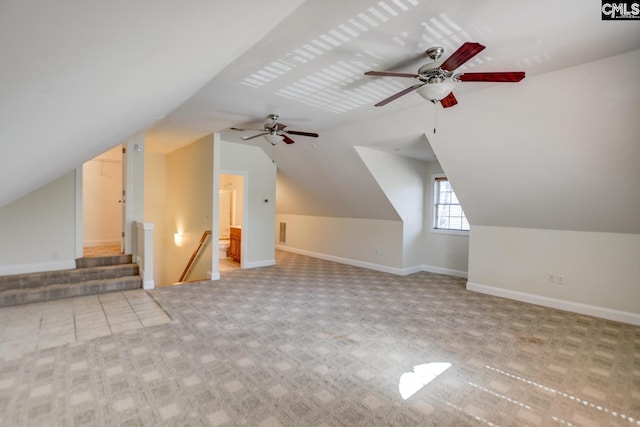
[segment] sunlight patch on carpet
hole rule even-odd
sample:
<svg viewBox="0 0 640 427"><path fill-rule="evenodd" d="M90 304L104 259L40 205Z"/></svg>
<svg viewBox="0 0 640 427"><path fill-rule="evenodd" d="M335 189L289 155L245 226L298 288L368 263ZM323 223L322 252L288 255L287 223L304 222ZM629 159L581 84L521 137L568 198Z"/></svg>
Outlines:
<svg viewBox="0 0 640 427"><path fill-rule="evenodd" d="M443 362L432 362L414 366L412 372L406 372L401 375L399 382L399 391L401 396L405 401L444 372L451 366L451 363Z"/></svg>

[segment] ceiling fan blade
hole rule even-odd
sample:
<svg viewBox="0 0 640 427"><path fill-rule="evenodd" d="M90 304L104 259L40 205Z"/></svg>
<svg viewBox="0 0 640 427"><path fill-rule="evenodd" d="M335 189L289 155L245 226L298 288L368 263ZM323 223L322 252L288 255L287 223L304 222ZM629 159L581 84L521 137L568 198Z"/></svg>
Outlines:
<svg viewBox="0 0 640 427"><path fill-rule="evenodd" d="M443 70L448 71L452 71L459 67L476 55L486 47L476 42L466 42L451 55L440 67Z"/></svg>
<svg viewBox="0 0 640 427"><path fill-rule="evenodd" d="M456 76L456 80L461 81L491 82L518 82L522 80L525 76L525 72L517 71L519 72L488 72L466 73L462 73Z"/></svg>
<svg viewBox="0 0 640 427"><path fill-rule="evenodd" d="M364 75L373 76L382 76L399 77L403 77L416 78L420 76L418 74L402 73L391 72L379 71L368 71L364 73Z"/></svg>
<svg viewBox="0 0 640 427"><path fill-rule="evenodd" d="M443 108L448 108L453 106L457 104L457 100L454 95L451 91L446 97L441 100L440 101L440 105L441 104Z"/></svg>
<svg viewBox="0 0 640 427"><path fill-rule="evenodd" d="M282 130L288 126L285 125L280 123L276 123L275 126L276 129L278 130Z"/></svg>
<svg viewBox="0 0 640 427"><path fill-rule="evenodd" d="M237 131L263 131L263 129L259 129L245 128L240 128L232 127L229 129Z"/></svg>
<svg viewBox="0 0 640 427"><path fill-rule="evenodd" d="M423 51L417 54L412 54L411 56L393 64L387 67L387 70L401 70L405 69L409 67L419 66L419 63L423 62L429 59L429 57L426 51Z"/></svg>
<svg viewBox="0 0 640 427"><path fill-rule="evenodd" d="M295 135L299 135L311 137L316 137L320 136L316 133L307 132L289 130L284 132L290 134Z"/></svg>
<svg viewBox="0 0 640 427"><path fill-rule="evenodd" d="M283 141L287 144L292 144L296 142L290 138L286 135L283 135Z"/></svg>
<svg viewBox="0 0 640 427"><path fill-rule="evenodd" d="M383 106L392 101L396 99L417 89L425 84L426 83L421 83L416 85L415 85L401 91L381 101L374 105L374 106L378 107Z"/></svg>
<svg viewBox="0 0 640 427"><path fill-rule="evenodd" d="M267 135L268 133L269 132L264 132L259 134L247 137L242 137L242 140L246 141L249 140L256 138L260 136Z"/></svg>

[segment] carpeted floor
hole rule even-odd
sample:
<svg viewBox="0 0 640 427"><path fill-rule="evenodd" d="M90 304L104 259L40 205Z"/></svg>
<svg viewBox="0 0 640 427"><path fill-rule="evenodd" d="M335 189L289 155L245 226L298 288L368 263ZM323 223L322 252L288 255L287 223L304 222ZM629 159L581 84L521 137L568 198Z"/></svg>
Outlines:
<svg viewBox="0 0 640 427"><path fill-rule="evenodd" d="M640 328L465 291L463 279L426 273L401 277L278 251L277 266L224 272L221 280L156 289L150 293L172 318L173 322L29 353L20 359L0 362L0 426L47 425L86 426L102 425L195 426L247 425L252 426L550 426L640 426Z"/></svg>

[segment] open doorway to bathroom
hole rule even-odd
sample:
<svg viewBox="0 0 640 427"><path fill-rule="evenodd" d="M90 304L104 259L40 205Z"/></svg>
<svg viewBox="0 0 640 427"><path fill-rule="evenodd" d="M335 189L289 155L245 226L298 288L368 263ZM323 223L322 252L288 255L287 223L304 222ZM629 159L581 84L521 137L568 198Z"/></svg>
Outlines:
<svg viewBox="0 0 640 427"><path fill-rule="evenodd" d="M240 175L222 174L220 176L219 201L219 242L218 246L219 250L219 271L226 271L239 268L241 267L242 245L242 226L244 191L244 177Z"/></svg>

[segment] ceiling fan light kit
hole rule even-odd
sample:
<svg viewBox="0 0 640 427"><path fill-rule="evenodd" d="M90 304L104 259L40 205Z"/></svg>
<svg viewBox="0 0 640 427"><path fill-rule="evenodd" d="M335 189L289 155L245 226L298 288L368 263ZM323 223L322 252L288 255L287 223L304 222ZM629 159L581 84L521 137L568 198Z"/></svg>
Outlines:
<svg viewBox="0 0 640 427"><path fill-rule="evenodd" d="M266 134L265 136L264 134L265 141L266 140L273 145L275 145L281 142L283 142L283 136L275 134Z"/></svg>
<svg viewBox="0 0 640 427"><path fill-rule="evenodd" d="M441 100L451 93L455 85L452 81L442 81L440 82L427 84L422 86L416 90L418 94L427 100L432 101L439 101Z"/></svg>

